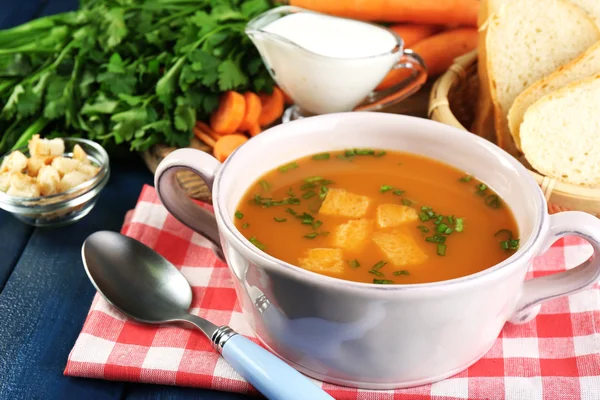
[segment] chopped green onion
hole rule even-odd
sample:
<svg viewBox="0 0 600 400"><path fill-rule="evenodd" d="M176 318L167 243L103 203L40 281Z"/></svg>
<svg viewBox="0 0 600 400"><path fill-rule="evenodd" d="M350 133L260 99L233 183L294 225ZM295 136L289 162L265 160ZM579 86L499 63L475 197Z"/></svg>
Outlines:
<svg viewBox="0 0 600 400"><path fill-rule="evenodd" d="M486 197L484 201L486 205L492 208L500 208L501 204L501 202L498 196L496 195L490 195Z"/></svg>
<svg viewBox="0 0 600 400"><path fill-rule="evenodd" d="M404 275L410 275L409 271L405 270L398 270L400 271L395 271L394 270L393 275L397 276Z"/></svg>
<svg viewBox="0 0 600 400"><path fill-rule="evenodd" d="M452 216L448 216L446 217L448 222L448 223L452 224L456 223L454 221L454 217Z"/></svg>
<svg viewBox="0 0 600 400"><path fill-rule="evenodd" d="M419 215L419 217L421 220L421 221L425 222L431 219L430 218L425 212L421 212Z"/></svg>
<svg viewBox="0 0 600 400"><path fill-rule="evenodd" d="M328 153L321 153L313 156L312 157L313 160L327 160L330 158L330 154Z"/></svg>
<svg viewBox="0 0 600 400"><path fill-rule="evenodd" d="M292 210L294 209L288 208L287 207L286 212L287 212L292 215L295 216L297 215L296 211Z"/></svg>
<svg viewBox="0 0 600 400"><path fill-rule="evenodd" d="M373 279L373 283L376 284L394 284L394 281L385 279Z"/></svg>
<svg viewBox="0 0 600 400"><path fill-rule="evenodd" d="M381 157L387 154L385 151L380 151L376 153L373 155L376 157Z"/></svg>
<svg viewBox="0 0 600 400"><path fill-rule="evenodd" d="M356 268L360 267L360 262L359 264L358 260L354 259L353 260L349 260L348 262L351 268Z"/></svg>
<svg viewBox="0 0 600 400"><path fill-rule="evenodd" d="M448 228L449 230L449 228L446 224L442 223L440 223L437 227L436 231L439 233L445 233Z"/></svg>
<svg viewBox="0 0 600 400"><path fill-rule="evenodd" d="M433 235L435 236L428 237L425 239L427 242L440 243L445 243L446 237L439 235Z"/></svg>
<svg viewBox="0 0 600 400"><path fill-rule="evenodd" d="M346 155L344 156L350 157L355 156L357 154L355 150L353 149L347 149L349 150L345 150L344 154Z"/></svg>
<svg viewBox="0 0 600 400"><path fill-rule="evenodd" d="M286 172L292 169L295 169L299 167L299 165L295 162L293 162L282 166L278 168L278 171L282 172Z"/></svg>
<svg viewBox="0 0 600 400"><path fill-rule="evenodd" d="M378 262L372 267L372 270L378 270L387 264L387 262L383 260L382 260Z"/></svg>
<svg viewBox="0 0 600 400"><path fill-rule="evenodd" d="M324 199L326 196L328 192L328 188L325 186L321 186L319 195L320 199Z"/></svg>
<svg viewBox="0 0 600 400"><path fill-rule="evenodd" d="M286 218L274 217L274 220L277 222L284 222L288 220Z"/></svg>
<svg viewBox="0 0 600 400"><path fill-rule="evenodd" d="M410 206L414 203L410 200L406 199L402 199L401 203L406 206Z"/></svg>
<svg viewBox="0 0 600 400"><path fill-rule="evenodd" d="M266 246L259 241L258 241L256 237L252 236L249 240L251 243L261 250L265 250L266 248Z"/></svg>
<svg viewBox="0 0 600 400"><path fill-rule="evenodd" d="M383 193L384 193L393 189L393 186L389 185L382 185L380 188L380 192Z"/></svg>
<svg viewBox="0 0 600 400"><path fill-rule="evenodd" d="M437 247L437 255L441 256L445 256L446 252L446 245L442 244L438 244Z"/></svg>
<svg viewBox="0 0 600 400"><path fill-rule="evenodd" d="M300 186L300 189L303 190L316 188L317 185L315 183L309 182L310 183L306 183Z"/></svg>
<svg viewBox="0 0 600 400"><path fill-rule="evenodd" d="M421 209L421 211L432 211L432 207L428 206L422 206Z"/></svg>
<svg viewBox="0 0 600 400"><path fill-rule="evenodd" d="M250 226L249 223L244 223L242 226L242 228L246 229L247 228Z"/></svg>
<svg viewBox="0 0 600 400"><path fill-rule="evenodd" d="M434 223L435 225L439 225L443 219L443 216L439 215Z"/></svg>
<svg viewBox="0 0 600 400"><path fill-rule="evenodd" d="M259 183L263 191L269 191L271 189L271 185L265 180L260 180Z"/></svg>
<svg viewBox="0 0 600 400"><path fill-rule="evenodd" d="M357 155L373 155L375 154L374 150L370 149L354 149L354 153Z"/></svg>
<svg viewBox="0 0 600 400"><path fill-rule="evenodd" d="M314 191L310 190L306 192L302 195L303 200L304 199L308 199L316 195L316 193Z"/></svg>
<svg viewBox="0 0 600 400"><path fill-rule="evenodd" d="M463 230L463 218L456 218L456 223L455 228L456 232L462 232Z"/></svg>
<svg viewBox="0 0 600 400"><path fill-rule="evenodd" d="M458 180L461 182L469 182L474 178L470 175L466 175L462 177Z"/></svg>
<svg viewBox="0 0 600 400"><path fill-rule="evenodd" d="M319 233L314 232L304 235L305 238L313 239L317 236L319 235L317 234Z"/></svg>
<svg viewBox="0 0 600 400"><path fill-rule="evenodd" d="M322 221L318 220L316 221L311 225L313 225L313 229L315 229L315 230L319 228L323 223Z"/></svg>
<svg viewBox="0 0 600 400"><path fill-rule="evenodd" d="M401 196L402 195L406 192L402 190L394 190L393 193L395 195Z"/></svg>
<svg viewBox="0 0 600 400"><path fill-rule="evenodd" d="M305 179L305 182L310 183L315 183L323 180L323 178L319 176L314 176Z"/></svg>
<svg viewBox="0 0 600 400"><path fill-rule="evenodd" d="M448 235L452 233L454 230L455 229L449 228L444 232L444 233Z"/></svg>
<svg viewBox="0 0 600 400"><path fill-rule="evenodd" d="M238 211L235 212L235 217L240 220L244 217L244 214L242 212Z"/></svg>
<svg viewBox="0 0 600 400"><path fill-rule="evenodd" d="M376 270L369 270L368 273L375 274L373 275L380 276L384 276L384 274Z"/></svg>
<svg viewBox="0 0 600 400"><path fill-rule="evenodd" d="M500 243L502 248L505 250L517 250L519 247L520 240L518 239L508 239L510 240L503 241Z"/></svg>
<svg viewBox="0 0 600 400"><path fill-rule="evenodd" d="M427 233L429 232L429 228L427 228L427 227L423 225L420 225L416 227L423 233Z"/></svg>
<svg viewBox="0 0 600 400"><path fill-rule="evenodd" d="M477 190L476 194L480 196L484 196L485 192L487 189L487 185L486 185L482 183L476 186Z"/></svg>

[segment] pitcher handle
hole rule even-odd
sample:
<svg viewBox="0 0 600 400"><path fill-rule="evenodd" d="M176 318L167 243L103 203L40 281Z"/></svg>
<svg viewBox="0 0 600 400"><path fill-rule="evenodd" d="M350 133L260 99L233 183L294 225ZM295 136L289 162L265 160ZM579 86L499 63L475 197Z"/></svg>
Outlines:
<svg viewBox="0 0 600 400"><path fill-rule="evenodd" d="M589 214L582 212L562 212L550 216L550 227L543 251L547 250L554 242L563 237L571 235L581 237L590 243L593 248L593 253L590 258L576 267L566 271L528 280L524 284L521 295L516 305L514 313L510 320L511 323L520 324L528 322L537 316L543 302L559 297L570 295L585 289L596 283L600 277L600 220Z"/></svg>
<svg viewBox="0 0 600 400"><path fill-rule="evenodd" d="M215 215L211 212L195 204L179 184L176 179L176 173L183 171L191 171L204 181L210 191L212 191L213 180L221 164L213 157L199 150L184 148L173 151L162 160L155 171L155 187L160 200L169 213L182 223L198 233L211 242L214 252L220 259L225 260L220 242L218 228Z"/></svg>
<svg viewBox="0 0 600 400"><path fill-rule="evenodd" d="M372 92L360 105L355 108L355 111L375 111L395 104L403 100L419 90L422 85L427 81L427 70L424 62L418 54L409 49L405 49L397 64L392 69L399 69L406 68L412 70L412 74L408 77L400 82L388 88Z"/></svg>

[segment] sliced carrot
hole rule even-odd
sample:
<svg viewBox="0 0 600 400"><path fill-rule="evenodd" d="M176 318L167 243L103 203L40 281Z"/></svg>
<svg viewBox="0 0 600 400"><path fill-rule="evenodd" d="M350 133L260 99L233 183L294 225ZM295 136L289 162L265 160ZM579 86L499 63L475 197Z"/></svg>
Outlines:
<svg viewBox="0 0 600 400"><path fill-rule="evenodd" d="M399 24L391 25L389 28L397 34L403 39L404 45L405 48L409 48L416 43L442 30L442 27L437 25L419 24L412 24L408 23L406 24Z"/></svg>
<svg viewBox="0 0 600 400"><path fill-rule="evenodd" d="M427 68L428 76L433 77L441 74L447 70L452 64L455 58L477 48L478 32L476 28L456 28L458 29L448 30L429 37L414 44L412 48L423 60ZM407 69L396 69L389 72L388 74L377 87L376 90L380 90L388 88L402 81L410 75L411 71Z"/></svg>
<svg viewBox="0 0 600 400"><path fill-rule="evenodd" d="M255 125L251 127L252 128L248 130L248 132L252 137L256 136L262 132L262 130L259 125Z"/></svg>
<svg viewBox="0 0 600 400"><path fill-rule="evenodd" d="M407 22L431 24L457 24L463 26L476 26L478 10L480 5L480 0L339 0L335 1L313 0L289 0L290 5L338 16L369 21L394 22Z"/></svg>
<svg viewBox="0 0 600 400"><path fill-rule="evenodd" d="M243 95L234 91L226 91L221 97L218 109L211 114L210 121L210 127L216 132L222 135L227 135L236 132L238 128L244 119L246 107L245 100Z"/></svg>
<svg viewBox="0 0 600 400"><path fill-rule="evenodd" d="M260 97L256 94L252 92L244 92L244 97L246 105L246 110L244 118L238 129L238 130L243 131L248 131L254 127L258 125L258 121L262 110L262 106Z"/></svg>
<svg viewBox="0 0 600 400"><path fill-rule="evenodd" d="M198 128L194 126L193 132L196 137L201 141L208 145L208 146L213 147L215 146L216 142L212 137Z"/></svg>
<svg viewBox="0 0 600 400"><path fill-rule="evenodd" d="M218 161L222 162L237 149L241 145L248 141L248 139L245 135L238 133L224 136L222 136L216 143L213 150L213 154Z"/></svg>
<svg viewBox="0 0 600 400"><path fill-rule="evenodd" d="M262 106L262 110L261 114L259 118L259 124L263 127L271 124L281 117L283 113L284 109L284 99L283 92L279 88L275 86L271 95L264 93L258 94L261 100Z"/></svg>
<svg viewBox="0 0 600 400"><path fill-rule="evenodd" d="M195 125L196 125L196 129L197 128L203 132L211 136L215 141L219 139L222 135L221 135L216 132L207 124L201 121L197 121Z"/></svg>

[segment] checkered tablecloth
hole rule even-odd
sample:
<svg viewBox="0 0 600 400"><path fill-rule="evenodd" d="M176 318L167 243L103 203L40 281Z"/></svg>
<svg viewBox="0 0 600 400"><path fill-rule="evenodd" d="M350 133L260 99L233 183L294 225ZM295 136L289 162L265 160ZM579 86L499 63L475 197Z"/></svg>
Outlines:
<svg viewBox="0 0 600 400"><path fill-rule="evenodd" d="M444 381L416 388L391 391L358 390L317 382L336 399L493 399L538 400L600 399L600 290L597 286L589 290L545 303L538 318L525 325L507 324L493 347L484 358L465 371ZM144 325L132 321L115 310L96 294L81 332L69 356L64 373L71 376L199 387L225 391L258 394L212 348L208 340L200 333L190 329L168 326L161 327ZM253 334L243 319L227 267L208 250L208 242L175 220L161 205L153 188L146 185L142 191L137 206L127 215L122 232L155 249L178 267L193 287L192 313L206 318L218 325L226 324L255 341ZM588 258L592 247L578 239L567 238L554 245L547 254L536 259L528 277L542 276L574 266Z"/></svg>

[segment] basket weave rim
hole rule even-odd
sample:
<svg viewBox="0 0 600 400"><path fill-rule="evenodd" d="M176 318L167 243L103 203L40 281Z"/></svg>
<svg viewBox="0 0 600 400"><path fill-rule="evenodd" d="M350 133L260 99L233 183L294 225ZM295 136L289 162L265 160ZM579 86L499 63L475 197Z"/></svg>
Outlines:
<svg viewBox="0 0 600 400"><path fill-rule="evenodd" d="M453 114L450 108L448 97L449 92L459 80L466 78L468 68L477 61L477 49L455 59L451 67L437 80L431 93L428 115L431 117L434 112L443 115L437 120L467 131L470 131L460 123ZM537 182L542 188L548 199L550 192L559 193L563 196L575 198L581 200L600 201L600 187L587 187L568 183L543 175L538 172L528 168L528 171L533 175Z"/></svg>

